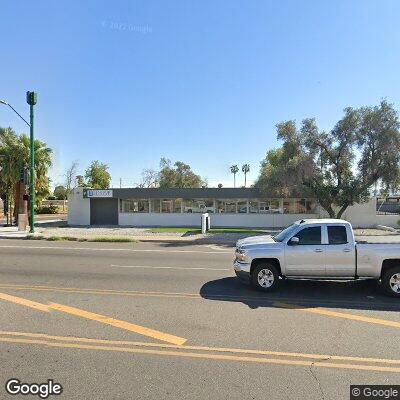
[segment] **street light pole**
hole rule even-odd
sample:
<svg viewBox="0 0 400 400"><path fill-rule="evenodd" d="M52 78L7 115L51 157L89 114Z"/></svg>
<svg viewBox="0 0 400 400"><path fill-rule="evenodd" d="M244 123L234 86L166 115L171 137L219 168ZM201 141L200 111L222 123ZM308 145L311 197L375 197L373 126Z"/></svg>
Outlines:
<svg viewBox="0 0 400 400"><path fill-rule="evenodd" d="M28 91L27 94L27 102L30 106L30 197L30 233L34 233L35 229L35 158L34 135L34 106L37 102L37 93Z"/></svg>
<svg viewBox="0 0 400 400"><path fill-rule="evenodd" d="M28 91L26 94L26 98L27 102L30 106L30 123L27 122L9 103L3 100L0 100L0 103L9 107L30 127L30 197L30 214L31 218L30 227L30 233L34 233L35 212L34 208L35 204L35 159L34 136L34 106L37 102L37 93Z"/></svg>

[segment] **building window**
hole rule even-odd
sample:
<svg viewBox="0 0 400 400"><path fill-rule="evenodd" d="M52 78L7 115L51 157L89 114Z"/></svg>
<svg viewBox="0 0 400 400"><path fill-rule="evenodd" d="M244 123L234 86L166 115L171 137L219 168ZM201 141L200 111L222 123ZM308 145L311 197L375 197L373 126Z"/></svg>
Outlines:
<svg viewBox="0 0 400 400"><path fill-rule="evenodd" d="M259 206L260 213L282 213L282 211L280 207L280 201L275 199L271 199L273 200L264 200L260 201Z"/></svg>
<svg viewBox="0 0 400 400"><path fill-rule="evenodd" d="M174 199L173 202L173 213L181 213L182 209L182 199Z"/></svg>
<svg viewBox="0 0 400 400"><path fill-rule="evenodd" d="M160 213L160 200L158 199L152 199L151 202L151 212L154 213Z"/></svg>
<svg viewBox="0 0 400 400"><path fill-rule="evenodd" d="M316 204L314 200L302 199L300 199L296 201L296 205L297 213L301 214L305 213L306 214L311 214L316 213Z"/></svg>
<svg viewBox="0 0 400 400"><path fill-rule="evenodd" d="M247 200L239 200L237 203L238 214L239 213L247 213Z"/></svg>
<svg viewBox="0 0 400 400"><path fill-rule="evenodd" d="M149 204L148 200L134 199L127 199L121 201L121 212L126 213L148 213L149 211Z"/></svg>
<svg viewBox="0 0 400 400"><path fill-rule="evenodd" d="M259 202L255 200L251 200L250 202L249 200L249 213L255 214L253 213L259 213Z"/></svg>
<svg viewBox="0 0 400 400"><path fill-rule="evenodd" d="M317 203L313 200L306 200L306 212L310 214L316 214L317 212Z"/></svg>
<svg viewBox="0 0 400 400"><path fill-rule="evenodd" d="M283 203L283 213L288 214L295 214L297 213L297 209L296 204L294 200L284 200Z"/></svg>
<svg viewBox="0 0 400 400"><path fill-rule="evenodd" d="M163 199L162 201L161 199L161 212L164 213L171 213L172 211L172 200Z"/></svg>
<svg viewBox="0 0 400 400"><path fill-rule="evenodd" d="M215 212L214 205L214 201L211 199L184 199L183 202L183 212L188 213L213 213Z"/></svg>
<svg viewBox="0 0 400 400"><path fill-rule="evenodd" d="M236 201L234 200L216 200L217 208L216 212L221 213L235 213L237 212Z"/></svg>
<svg viewBox="0 0 400 400"><path fill-rule="evenodd" d="M296 200L296 209L297 213L302 214L306 213L306 200L304 199L298 199L300 200Z"/></svg>

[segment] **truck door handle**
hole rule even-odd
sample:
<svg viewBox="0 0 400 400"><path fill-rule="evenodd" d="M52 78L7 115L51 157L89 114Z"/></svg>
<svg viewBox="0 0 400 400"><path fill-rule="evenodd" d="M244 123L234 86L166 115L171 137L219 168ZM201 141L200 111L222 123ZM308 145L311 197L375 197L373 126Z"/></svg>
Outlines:
<svg viewBox="0 0 400 400"><path fill-rule="evenodd" d="M314 252L318 252L318 253L323 251L324 250L318 248L314 250Z"/></svg>
<svg viewBox="0 0 400 400"><path fill-rule="evenodd" d="M346 248L342 251L345 252L349 252L352 250L347 248Z"/></svg>

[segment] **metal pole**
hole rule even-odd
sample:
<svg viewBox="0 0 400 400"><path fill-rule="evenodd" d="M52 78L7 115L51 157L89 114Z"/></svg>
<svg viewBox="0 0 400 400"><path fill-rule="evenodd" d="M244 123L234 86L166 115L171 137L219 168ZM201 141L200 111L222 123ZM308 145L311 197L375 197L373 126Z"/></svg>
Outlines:
<svg viewBox="0 0 400 400"><path fill-rule="evenodd" d="M30 215L31 219L30 226L30 233L34 233L35 228L35 159L34 136L34 105L30 103Z"/></svg>

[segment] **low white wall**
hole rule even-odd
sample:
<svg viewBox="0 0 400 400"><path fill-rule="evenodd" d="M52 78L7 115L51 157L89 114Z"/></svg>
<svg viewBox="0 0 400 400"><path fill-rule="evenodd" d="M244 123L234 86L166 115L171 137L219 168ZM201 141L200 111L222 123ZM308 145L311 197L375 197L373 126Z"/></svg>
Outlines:
<svg viewBox="0 0 400 400"><path fill-rule="evenodd" d="M300 219L311 218L319 218L319 216L314 214L210 214L211 223L211 227L252 227L257 228L284 227L289 225L295 221ZM172 213L168 214L158 213L119 213L119 225L146 226L201 226L201 213Z"/></svg>
<svg viewBox="0 0 400 400"><path fill-rule="evenodd" d="M398 227L397 222L400 218L400 215L377 215L376 210L376 198L371 198L368 202L355 205L348 208L344 213L342 218L352 223L353 227L358 228L372 228L378 225L382 225L394 227Z"/></svg>
<svg viewBox="0 0 400 400"><path fill-rule="evenodd" d="M174 213L119 213L119 225L125 226L129 225L134 226L180 226L201 226L201 214L193 213L183 213L185 214Z"/></svg>
<svg viewBox="0 0 400 400"><path fill-rule="evenodd" d="M68 225L90 225L90 199L83 199L83 188L76 188L68 197Z"/></svg>
<svg viewBox="0 0 400 400"><path fill-rule="evenodd" d="M322 209L320 214L210 214L211 218L211 227L232 227L275 228L287 226L299 219L328 217ZM126 226L201 226L201 214L197 213L126 213L119 213L119 225ZM374 198L365 203L355 205L348 208L341 218L350 221L355 228L371 228L377 225L384 225L398 228L397 221L400 221L400 215L376 215L376 199ZM77 188L72 194L68 196L68 224L73 225L90 225L90 199L83 199L83 188Z"/></svg>

